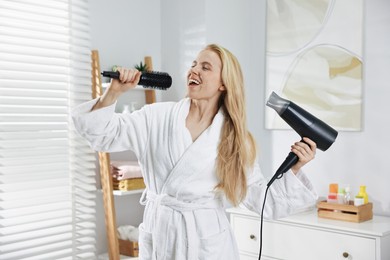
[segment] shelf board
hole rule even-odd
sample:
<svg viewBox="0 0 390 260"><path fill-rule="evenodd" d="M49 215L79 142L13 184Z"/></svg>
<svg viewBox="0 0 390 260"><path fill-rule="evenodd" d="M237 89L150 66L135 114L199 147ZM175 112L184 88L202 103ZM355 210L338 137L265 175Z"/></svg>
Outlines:
<svg viewBox="0 0 390 260"><path fill-rule="evenodd" d="M143 189L138 189L136 190L125 191L117 190L113 190L113 195L116 196L124 196L136 194L140 194L145 190ZM102 192L102 190L100 189L97 191Z"/></svg>
<svg viewBox="0 0 390 260"><path fill-rule="evenodd" d="M132 257L128 256L120 255L120 260L137 260L140 258L136 257ZM98 260L109 260L109 256L108 253L103 253L105 254L101 254L98 256Z"/></svg>
<svg viewBox="0 0 390 260"><path fill-rule="evenodd" d="M123 196L135 194L140 194L145 190L143 189L138 189L136 190L125 191L117 190L113 190L113 194L116 196Z"/></svg>

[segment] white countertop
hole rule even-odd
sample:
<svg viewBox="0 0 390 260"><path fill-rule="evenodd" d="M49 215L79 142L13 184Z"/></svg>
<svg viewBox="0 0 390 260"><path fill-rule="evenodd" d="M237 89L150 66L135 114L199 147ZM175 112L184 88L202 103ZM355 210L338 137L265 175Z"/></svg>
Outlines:
<svg viewBox="0 0 390 260"><path fill-rule="evenodd" d="M343 232L364 234L370 236L390 236L390 217L380 216L374 215L373 219L359 223L335 220L328 219L324 218L319 218L317 215L317 209L313 209L308 211L307 211L276 220L268 220L264 219L264 221L274 222L281 223L286 223L296 225L303 225L307 227L309 226L316 229L332 230L336 232ZM227 209L228 214L229 213L239 214L249 216L258 217L260 221L260 216L256 213L250 211L240 207L235 208L231 208Z"/></svg>

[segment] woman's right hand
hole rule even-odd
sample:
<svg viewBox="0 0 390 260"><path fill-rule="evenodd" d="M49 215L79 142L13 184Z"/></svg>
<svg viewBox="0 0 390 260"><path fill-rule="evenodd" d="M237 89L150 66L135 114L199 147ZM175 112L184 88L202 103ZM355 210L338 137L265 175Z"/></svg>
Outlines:
<svg viewBox="0 0 390 260"><path fill-rule="evenodd" d="M141 72L136 69L129 69L118 67L117 71L121 74L119 79L112 79L111 83L108 90L116 94L120 95L127 91L136 87L139 82L141 76Z"/></svg>
<svg viewBox="0 0 390 260"><path fill-rule="evenodd" d="M115 103L119 97L121 95L125 92L136 87L140 80L141 72L135 69L118 68L120 75L120 79L112 79L110 86L108 88L100 98L99 100L91 110L95 110L104 107L109 106Z"/></svg>

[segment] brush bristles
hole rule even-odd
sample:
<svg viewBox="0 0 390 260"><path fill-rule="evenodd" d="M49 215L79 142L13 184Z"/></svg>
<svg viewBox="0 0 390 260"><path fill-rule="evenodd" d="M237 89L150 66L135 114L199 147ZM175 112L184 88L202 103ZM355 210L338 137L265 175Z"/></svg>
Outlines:
<svg viewBox="0 0 390 260"><path fill-rule="evenodd" d="M138 84L141 85L146 88L153 88L163 90L169 89L172 83L172 79L171 76L167 73L163 72L159 72L151 71L149 72L143 72L141 76L140 80Z"/></svg>

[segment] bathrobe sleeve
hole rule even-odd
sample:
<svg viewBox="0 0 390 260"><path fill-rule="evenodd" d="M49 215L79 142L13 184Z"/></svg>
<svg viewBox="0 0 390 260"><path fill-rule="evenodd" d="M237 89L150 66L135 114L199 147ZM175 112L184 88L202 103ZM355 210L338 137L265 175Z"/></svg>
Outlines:
<svg viewBox="0 0 390 260"><path fill-rule="evenodd" d="M76 107L72 111L72 116L75 127L80 134L82 136L87 140L92 148L97 151L112 152L118 152L127 150L131 150L136 154L138 158L144 153L149 131L148 122L147 123L148 106L145 106L141 109L129 114L123 114L115 113L115 104L97 110L91 111L92 107L95 105L99 98L98 98L82 104Z"/></svg>
<svg viewBox="0 0 390 260"><path fill-rule="evenodd" d="M284 217L314 206L318 197L310 181L302 171L298 172L296 175L290 170L285 173L281 179L278 179L273 182L268 191L264 211L264 218L273 219ZM264 199L264 195L266 190L268 181L262 174L258 163L255 163L253 169L248 173L247 182L248 187L247 191L247 195L242 204L246 208L259 214L261 214Z"/></svg>

